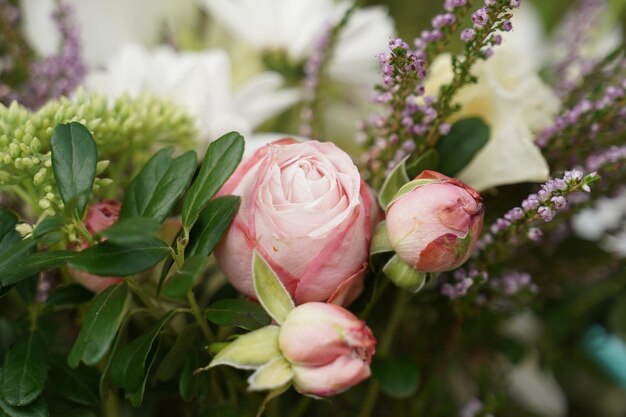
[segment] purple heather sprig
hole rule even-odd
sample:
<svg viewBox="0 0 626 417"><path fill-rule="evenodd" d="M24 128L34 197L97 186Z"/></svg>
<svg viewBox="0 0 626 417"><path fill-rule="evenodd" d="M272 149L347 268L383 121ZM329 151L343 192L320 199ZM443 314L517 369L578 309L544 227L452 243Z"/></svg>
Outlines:
<svg viewBox="0 0 626 417"><path fill-rule="evenodd" d="M466 43L466 50L463 56L453 58L454 75L452 81L440 89L439 97L424 96L424 85L429 63L435 56L443 51L450 39L450 35L457 31L462 17L469 12L470 3L466 0L449 0L444 3L445 12L432 18L432 28L424 31L414 42L414 48L400 38L389 42L390 52L381 54L379 58L382 66L383 84L378 86L372 101L387 106L385 112L370 117L364 128L360 138L369 151L363 156L370 175L370 181L375 187L380 186L385 176L405 157L415 151L423 152L434 146L440 137L447 134L452 126L446 120L460 108L452 102L458 90L476 79L470 72L474 63L493 54L492 47L502 43L502 37L496 32L500 30L511 30L509 10L519 6L519 1L501 0L487 0L485 6L474 12L474 28L464 30L460 35Z"/></svg>
<svg viewBox="0 0 626 417"><path fill-rule="evenodd" d="M564 52L563 57L554 65L555 79L559 81L556 86L556 92L563 97L567 96L573 88L575 88L582 78L589 74L597 62L593 59L582 55L585 45L591 38L593 31L596 27L602 14L606 11L608 4L606 0L579 0L565 17L557 31L559 49Z"/></svg>
<svg viewBox="0 0 626 417"><path fill-rule="evenodd" d="M542 235L539 225L543 222L551 222L559 212L564 210L568 204L568 196L579 191L590 192L590 185L599 180L599 176L594 172L586 175L579 169L565 172L562 178L551 179L541 186L538 192L530 195L521 203L521 207L516 207L510 210L503 216L495 221L482 236L474 256L475 263L481 267L494 262L503 257L510 256L512 248L527 240L537 241L541 239Z"/></svg>
<svg viewBox="0 0 626 417"><path fill-rule="evenodd" d="M467 296L469 291L475 284L479 285L488 281L488 274L484 271L480 271L473 267L471 267L467 270L462 268L456 270L453 275L454 280L452 283L448 282L443 283L440 288L440 293L452 300Z"/></svg>
<svg viewBox="0 0 626 417"><path fill-rule="evenodd" d="M604 169L608 165L614 165L626 161L626 145L621 146L612 146L605 150L592 155L587 158L585 166L586 166L587 170L594 171L599 171Z"/></svg>
<svg viewBox="0 0 626 417"><path fill-rule="evenodd" d="M76 24L72 7L67 4L60 2L53 14L54 21L61 35L61 48L58 54L37 59L31 62L28 69L28 78L26 84L21 87L5 91L3 99L16 100L30 109L37 109L52 99L72 93L81 83L86 73L86 68L82 56L79 29ZM4 86L3 90L7 90L8 86Z"/></svg>
<svg viewBox="0 0 626 417"><path fill-rule="evenodd" d="M346 26L353 11L354 7L348 9L339 22L333 24L328 22L315 44L312 52L304 66L305 77L303 87L303 106L300 115L301 120L300 131L301 135L313 138L320 132L316 132L316 118L319 111L319 91L323 76L327 66L331 60L337 41L341 32Z"/></svg>

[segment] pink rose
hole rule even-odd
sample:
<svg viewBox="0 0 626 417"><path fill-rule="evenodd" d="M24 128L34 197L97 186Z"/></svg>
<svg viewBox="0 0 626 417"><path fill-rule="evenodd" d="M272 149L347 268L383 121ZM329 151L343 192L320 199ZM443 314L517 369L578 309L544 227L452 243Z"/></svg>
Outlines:
<svg viewBox="0 0 626 417"><path fill-rule="evenodd" d="M432 180L395 199L387 208L386 224L390 245L399 257L418 271L425 272L440 272L455 269L464 263L473 251L481 232L483 224L484 207L480 194L462 182L433 171L424 171L415 180Z"/></svg>
<svg viewBox="0 0 626 417"><path fill-rule="evenodd" d="M370 376L370 363L375 351L376 340L367 325L344 308L332 304L313 302L300 305L290 312L281 326L278 342L283 355L292 366L294 386L300 393L320 396L329 396L342 392Z"/></svg>
<svg viewBox="0 0 626 417"><path fill-rule="evenodd" d="M219 265L232 284L241 292L255 298L251 269L253 253L255 248L269 263L297 304L313 301L327 301L347 305L357 297L362 289L372 229L372 217L376 210L371 194L348 155L333 144L314 141L298 142L289 138L274 142L256 151L254 155L241 164L219 194L232 194L241 196L241 206L229 230L215 252Z"/></svg>
<svg viewBox="0 0 626 417"><path fill-rule="evenodd" d="M105 200L88 207L84 223L89 233L94 234L98 233L110 227L118 221L121 205L118 201L110 200ZM91 291L97 293L102 291L108 287L122 281L120 277L106 277L93 275L83 271L72 269L72 274L79 283ZM83 240L77 249L81 251L89 247L89 243Z"/></svg>

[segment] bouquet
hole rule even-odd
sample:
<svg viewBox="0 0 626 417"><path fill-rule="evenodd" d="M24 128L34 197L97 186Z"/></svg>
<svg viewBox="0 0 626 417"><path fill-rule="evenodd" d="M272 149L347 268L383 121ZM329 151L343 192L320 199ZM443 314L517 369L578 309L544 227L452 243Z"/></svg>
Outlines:
<svg viewBox="0 0 626 417"><path fill-rule="evenodd" d="M626 406L626 60L622 34L625 5L623 1L420 0L368 5L336 0L58 1L0 0L0 416L395 416L624 416Z"/></svg>

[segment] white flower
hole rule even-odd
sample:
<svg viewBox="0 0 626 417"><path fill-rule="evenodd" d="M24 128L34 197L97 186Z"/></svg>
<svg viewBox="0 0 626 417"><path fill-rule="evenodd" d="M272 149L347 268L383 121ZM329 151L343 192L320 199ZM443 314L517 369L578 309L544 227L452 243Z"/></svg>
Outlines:
<svg viewBox="0 0 626 417"><path fill-rule="evenodd" d="M64 0L74 8L80 29L84 55L87 63L91 66L102 65L114 56L118 49L130 42L137 42L149 45L156 45L167 28L171 30L186 25L191 19L196 11L193 0L126 0ZM20 2L24 18L24 30L27 37L38 53L46 55L56 52L60 39L58 31L52 19L52 14L55 9L56 0L24 0Z"/></svg>
<svg viewBox="0 0 626 417"><path fill-rule="evenodd" d="M278 74L269 72L257 75L233 94L232 90L230 61L226 53L220 50L209 50L201 52L177 52L168 47L161 47L151 50L139 45L131 44L123 47L115 58L107 66L106 70L92 72L86 79L86 89L103 93L112 99L125 94L136 96L145 92L169 99L185 108L196 119L203 139L212 140L231 130L237 130L244 134L249 133L260 124L295 103L299 97L294 89L280 90L282 79Z"/></svg>
<svg viewBox="0 0 626 417"><path fill-rule="evenodd" d="M232 33L259 51L268 51L283 50L293 62L301 62L309 55L316 41L323 33L328 24L338 21L351 4L345 1L321 0L200 0L207 10L215 17L216 21L223 25ZM378 63L375 57L386 48L387 42L394 34L393 20L387 14L386 8L378 6L355 10L340 37L328 73L340 81L372 83L377 80Z"/></svg>
<svg viewBox="0 0 626 417"><path fill-rule="evenodd" d="M485 61L478 62L473 69L473 73L478 79L478 83L463 88L456 96L456 102L463 106L460 113L455 114L454 120L469 117L480 117L490 126L490 137L488 143L460 173L459 178L474 188L480 191L496 186L530 181L539 182L546 180L549 173L549 168L540 150L534 143L534 133L549 125L559 109L560 103L552 89L540 79L537 73L538 60L529 60L527 55L532 46L523 42L525 30L522 21L514 23L514 27L519 32L509 43L506 36L503 44L495 49L495 55ZM435 60L430 68L426 88L427 95L438 95L439 87L451 81L453 75L450 55L442 55Z"/></svg>

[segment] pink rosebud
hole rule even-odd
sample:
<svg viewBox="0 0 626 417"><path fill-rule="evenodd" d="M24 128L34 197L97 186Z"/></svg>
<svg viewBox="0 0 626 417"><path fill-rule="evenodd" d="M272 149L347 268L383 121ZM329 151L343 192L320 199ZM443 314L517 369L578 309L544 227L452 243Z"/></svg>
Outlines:
<svg viewBox="0 0 626 417"><path fill-rule="evenodd" d="M330 396L341 392L369 377L371 373L369 365L375 352L376 341L371 331L366 324L344 308L332 304L312 302L298 306L289 313L282 325L279 336L279 347L284 356L292 364L294 386L300 393L321 396Z"/></svg>
<svg viewBox="0 0 626 417"><path fill-rule="evenodd" d="M215 252L219 265L232 284L241 292L255 298L251 270L253 250L257 250L267 261L297 304L314 301L326 301L347 305L357 297L362 289L376 207L370 193L349 156L332 143L323 143L315 141L300 142L287 138L272 143L258 150L248 159L242 163L219 193L241 195L241 206L229 230Z"/></svg>
<svg viewBox="0 0 626 417"><path fill-rule="evenodd" d="M480 194L462 182L433 171L424 171L415 180L429 179L433 181L418 186L414 189L394 200L387 208L386 224L390 245L402 260L421 272L439 272L451 270L463 264L471 254L479 238L483 224L484 207Z"/></svg>
<svg viewBox="0 0 626 417"><path fill-rule="evenodd" d="M121 205L118 201L110 200L105 200L94 205L88 207L86 216L84 222L86 229L92 234L98 233L110 227L118 221ZM83 271L72 269L72 274L79 283L91 291L97 293L102 291L108 287L122 281L120 277L106 277L93 275ZM77 249L81 251L91 246L87 241L83 240Z"/></svg>

